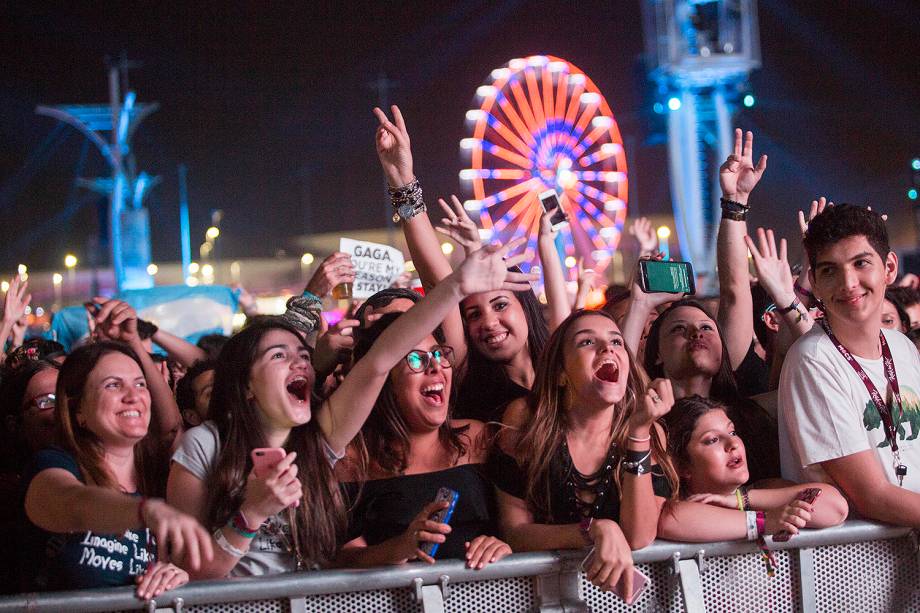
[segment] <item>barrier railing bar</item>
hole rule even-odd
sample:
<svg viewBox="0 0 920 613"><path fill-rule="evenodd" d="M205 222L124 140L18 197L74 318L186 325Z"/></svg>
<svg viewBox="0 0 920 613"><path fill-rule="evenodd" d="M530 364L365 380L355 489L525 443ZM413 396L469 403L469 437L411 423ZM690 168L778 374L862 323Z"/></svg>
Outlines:
<svg viewBox="0 0 920 613"><path fill-rule="evenodd" d="M302 596L396 588L412 588L414 579L421 578L423 585L437 584L442 575L449 575L451 583L458 583L559 573L584 557L584 551L552 551L514 554L481 570L468 570L462 560L450 560L433 564L413 563L400 566L354 570L332 570L235 579L194 582L161 596L159 605L170 603L177 597L184 598L184 606L222 602L241 602L283 598L288 599L292 593ZM135 598L133 587L107 589L35 593L0 597L0 612L25 610L37 612L66 610L75 612L141 609L144 605ZM855 542L892 539L907 536L912 530L859 520L851 520L841 526L819 530L804 530L789 542L772 545L777 549L796 549L848 544ZM737 555L757 551L754 544L742 541L710 543L680 543L658 540L647 548L634 552L633 557L636 564L670 561L676 552L683 558L691 558L704 548L708 557Z"/></svg>
<svg viewBox="0 0 920 613"><path fill-rule="evenodd" d="M800 596L800 610L804 613L817 613L816 579L815 575L814 548L801 548L797 552L799 592Z"/></svg>

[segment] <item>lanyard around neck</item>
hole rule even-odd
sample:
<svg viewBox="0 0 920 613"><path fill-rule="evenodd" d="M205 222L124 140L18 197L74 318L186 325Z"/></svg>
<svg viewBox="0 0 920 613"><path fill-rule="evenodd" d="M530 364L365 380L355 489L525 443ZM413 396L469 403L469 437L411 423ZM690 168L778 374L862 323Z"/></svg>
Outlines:
<svg viewBox="0 0 920 613"><path fill-rule="evenodd" d="M833 333L827 320L823 318L818 320L827 335L838 351L846 360L854 370L864 384L875 406L882 421L886 437L894 454L898 455L897 431L892 415L890 406L884 400L876 387L862 367L848 350L842 344ZM883 333L880 330L879 335L885 376L892 390L893 397L898 406L899 412L898 424L903 416L903 407L893 358L889 347Z"/></svg>

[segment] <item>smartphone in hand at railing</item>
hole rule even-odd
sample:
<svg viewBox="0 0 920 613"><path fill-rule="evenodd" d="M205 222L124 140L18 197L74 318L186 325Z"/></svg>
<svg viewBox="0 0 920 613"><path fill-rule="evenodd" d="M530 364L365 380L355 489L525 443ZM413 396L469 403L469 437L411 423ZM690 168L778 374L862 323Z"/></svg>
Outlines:
<svg viewBox="0 0 920 613"><path fill-rule="evenodd" d="M445 501L449 503L449 506L432 514L429 519L435 522L449 524L459 496L458 492L446 487L440 487L433 502L441 502ZM434 557L441 543L427 542L421 546L421 550L429 556Z"/></svg>
<svg viewBox="0 0 920 613"><path fill-rule="evenodd" d="M649 577L634 567L633 572L632 595L628 601L624 596L624 591L625 575L620 577L617 583L610 591L618 596L628 605L633 605L640 597L649 584ZM585 572L596 549L592 547L581 563L580 569Z"/></svg>
<svg viewBox="0 0 920 613"><path fill-rule="evenodd" d="M796 499L810 504L814 503L815 499L821 494L821 488L808 488L801 491L798 495ZM772 538L773 542L787 542L793 535L789 532L784 530L774 534Z"/></svg>

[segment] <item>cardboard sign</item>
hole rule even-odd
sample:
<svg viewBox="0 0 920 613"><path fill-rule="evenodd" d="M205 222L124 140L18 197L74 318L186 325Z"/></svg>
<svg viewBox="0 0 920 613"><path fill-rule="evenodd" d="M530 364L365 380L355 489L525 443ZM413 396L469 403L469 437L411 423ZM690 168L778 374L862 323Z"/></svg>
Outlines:
<svg viewBox="0 0 920 613"><path fill-rule="evenodd" d="M376 243L345 238L341 238L339 251L350 255L355 267L356 276L352 290L352 297L356 299L365 299L377 292L391 286L404 271L404 259L401 251L393 247Z"/></svg>

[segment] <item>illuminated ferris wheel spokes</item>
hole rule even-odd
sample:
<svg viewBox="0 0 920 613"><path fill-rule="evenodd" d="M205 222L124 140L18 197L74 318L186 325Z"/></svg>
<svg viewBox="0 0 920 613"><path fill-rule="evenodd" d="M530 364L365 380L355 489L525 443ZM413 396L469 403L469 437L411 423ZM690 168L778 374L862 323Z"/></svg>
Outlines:
<svg viewBox="0 0 920 613"><path fill-rule="evenodd" d="M535 255L541 209L536 195L547 189L556 190L570 219L570 225L563 230L566 255L582 255L595 267L606 265L619 239L626 213L626 163L619 131L608 105L591 80L572 64L550 56L533 56L526 59L512 60L507 66L491 71L491 82L476 89L481 107L467 112L466 118L472 126L472 134L461 141L461 148L470 152L470 167L461 171L460 178L471 183L473 197L464 204L469 211L479 213L484 236L508 240L519 235L528 237L527 252L531 260Z"/></svg>

